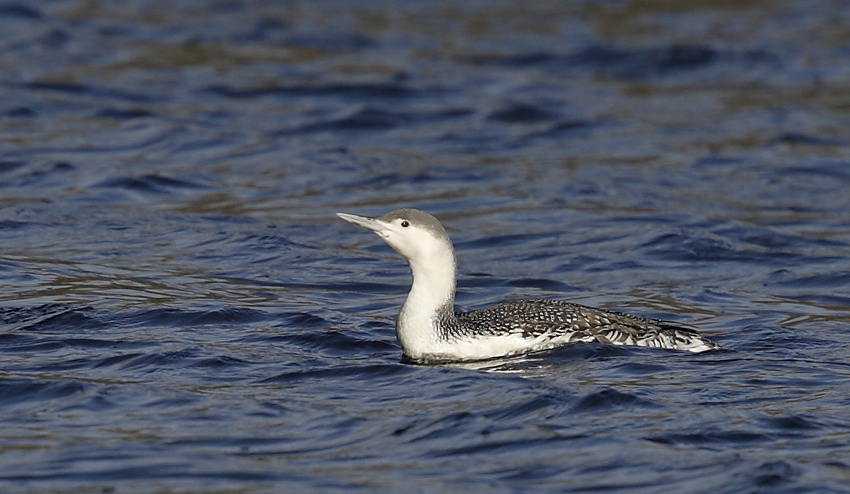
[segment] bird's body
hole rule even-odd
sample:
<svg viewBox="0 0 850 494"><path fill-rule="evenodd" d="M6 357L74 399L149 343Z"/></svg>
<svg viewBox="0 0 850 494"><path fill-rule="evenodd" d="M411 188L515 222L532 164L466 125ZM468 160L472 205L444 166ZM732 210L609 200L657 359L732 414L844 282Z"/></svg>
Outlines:
<svg viewBox="0 0 850 494"><path fill-rule="evenodd" d="M699 335L696 331L659 320L599 309L558 300L530 300L505 302L469 312L455 312L456 262L452 243L437 219L427 213L413 209L397 209L375 219L338 212L342 219L374 231L409 262L414 282L396 321L397 336L406 357L416 361L454 361L486 359L548 349L571 343L592 342L685 350L696 353L721 348L716 343Z"/></svg>

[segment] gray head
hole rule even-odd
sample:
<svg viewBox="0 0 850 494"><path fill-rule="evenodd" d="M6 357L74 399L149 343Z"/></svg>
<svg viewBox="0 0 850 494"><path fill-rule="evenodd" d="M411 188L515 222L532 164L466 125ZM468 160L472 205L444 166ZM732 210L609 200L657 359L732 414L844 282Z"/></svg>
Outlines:
<svg viewBox="0 0 850 494"><path fill-rule="evenodd" d="M425 229L430 231L433 235L446 241L450 242L448 235L444 228L436 218L428 213L417 209L409 208L401 208L390 211L377 219L386 222L393 222L395 221L402 222L406 220L411 226Z"/></svg>
<svg viewBox="0 0 850 494"><path fill-rule="evenodd" d="M436 253L448 250L453 255L453 249L452 244L444 228L434 216L420 210L408 208L403 208L391 211L377 218L372 218L344 213L336 214L341 218L347 221L367 228L375 232L392 247L410 261L426 261Z"/></svg>

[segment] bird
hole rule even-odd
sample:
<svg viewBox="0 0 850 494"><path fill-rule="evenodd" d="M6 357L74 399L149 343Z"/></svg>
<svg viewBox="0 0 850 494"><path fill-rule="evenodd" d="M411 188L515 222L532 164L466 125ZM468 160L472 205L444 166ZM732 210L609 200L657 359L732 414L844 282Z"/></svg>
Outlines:
<svg viewBox="0 0 850 494"><path fill-rule="evenodd" d="M696 353L722 348L718 344L690 328L662 320L601 309L561 300L526 300L508 301L467 312L455 311L457 263L453 244L441 223L433 215L417 209L400 208L375 218L346 213L336 213L341 219L372 231L407 260L412 274L412 286L396 320L396 334L405 358L414 362L457 362L485 360L547 350L569 344L596 343L681 350Z"/></svg>

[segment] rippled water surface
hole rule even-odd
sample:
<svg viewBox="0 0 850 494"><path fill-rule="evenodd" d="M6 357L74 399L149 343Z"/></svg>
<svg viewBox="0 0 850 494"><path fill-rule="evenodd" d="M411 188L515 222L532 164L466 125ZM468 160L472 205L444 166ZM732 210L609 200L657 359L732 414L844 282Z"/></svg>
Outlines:
<svg viewBox="0 0 850 494"><path fill-rule="evenodd" d="M0 489L4 492L101 493L254 492L608 492L641 493L850 492L850 6L841 0L711 2L585 1L464 2L64 1L0 2ZM510 298L557 298L695 325L726 349L702 354L586 345L478 365L414 366L402 362L392 323L411 280L404 261L378 238L335 217L337 211L377 215L399 206L420 207L440 217L456 244L460 273L458 305L470 309Z"/></svg>

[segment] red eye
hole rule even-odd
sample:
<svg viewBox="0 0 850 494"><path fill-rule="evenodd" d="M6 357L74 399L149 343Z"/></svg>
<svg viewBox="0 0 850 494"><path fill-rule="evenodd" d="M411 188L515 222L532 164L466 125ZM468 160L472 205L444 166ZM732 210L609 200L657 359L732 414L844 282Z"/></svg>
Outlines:
<svg viewBox="0 0 850 494"><path fill-rule="evenodd" d="M409 222L407 220L403 220L401 223L401 226L406 228L407 227L409 226Z"/></svg>

